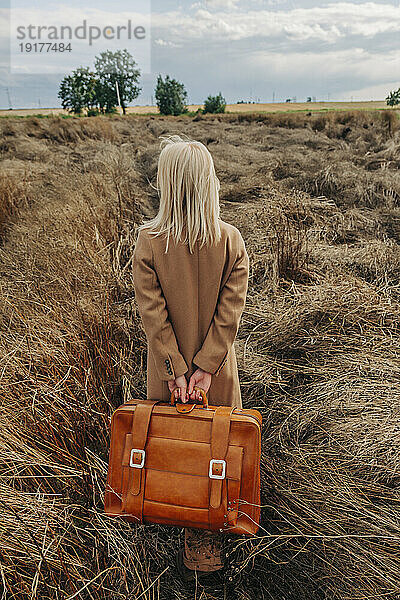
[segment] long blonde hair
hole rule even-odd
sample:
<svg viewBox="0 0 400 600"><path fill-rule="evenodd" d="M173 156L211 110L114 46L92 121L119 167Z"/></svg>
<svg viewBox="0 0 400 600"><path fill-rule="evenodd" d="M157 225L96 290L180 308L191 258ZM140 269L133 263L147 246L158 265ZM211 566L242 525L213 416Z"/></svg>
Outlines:
<svg viewBox="0 0 400 600"><path fill-rule="evenodd" d="M171 234L177 244L185 231L184 244L188 243L191 254L197 239L201 240L201 246L216 243L221 240L221 232L219 222L219 216L220 212L219 199L220 182L215 173L213 159L207 147L201 142L189 139L184 140L177 134L167 136L158 136L163 139L160 143L161 150L158 162L157 181L157 188L160 199L159 213L151 220L139 226L138 230L145 229L150 229L149 233L156 237L163 234L167 234L166 254Z"/></svg>

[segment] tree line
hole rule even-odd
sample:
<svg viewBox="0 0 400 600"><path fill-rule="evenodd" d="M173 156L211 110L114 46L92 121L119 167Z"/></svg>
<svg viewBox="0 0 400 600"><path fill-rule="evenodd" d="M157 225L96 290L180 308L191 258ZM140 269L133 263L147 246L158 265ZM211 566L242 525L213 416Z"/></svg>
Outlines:
<svg viewBox="0 0 400 600"><path fill-rule="evenodd" d="M115 113L120 105L125 115L127 105L137 98L142 89L139 85L140 71L132 55L126 49L113 52L108 50L95 57L93 70L89 67L79 67L63 78L60 84L58 96L61 100L62 107L70 112L79 115L84 112L89 116L100 114ZM164 79L159 74L155 90L155 98L160 114L167 115L178 115L188 113L187 94L184 84L166 75ZM204 102L204 107L201 112L221 113L225 112L226 102L220 91L216 96L209 95Z"/></svg>

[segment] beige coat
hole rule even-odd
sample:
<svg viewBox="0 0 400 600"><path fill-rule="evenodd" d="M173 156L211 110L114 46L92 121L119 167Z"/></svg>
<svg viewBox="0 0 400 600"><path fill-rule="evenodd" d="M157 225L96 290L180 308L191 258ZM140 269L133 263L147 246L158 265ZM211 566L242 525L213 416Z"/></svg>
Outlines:
<svg viewBox="0 0 400 600"><path fill-rule="evenodd" d="M170 236L168 253L164 255L166 238L162 236L155 238L143 230L139 232L133 256L133 275L136 300L148 342L147 363L147 398L169 401L170 397L167 382L185 373L188 382L192 373L199 367L213 374L211 385L207 395L210 405L222 405L242 407L234 342L246 300L249 271L249 259L242 236L237 228L219 219L223 239L215 246L204 246L200 249L200 241L196 242L194 253L190 254L188 246L181 243L176 245Z"/></svg>

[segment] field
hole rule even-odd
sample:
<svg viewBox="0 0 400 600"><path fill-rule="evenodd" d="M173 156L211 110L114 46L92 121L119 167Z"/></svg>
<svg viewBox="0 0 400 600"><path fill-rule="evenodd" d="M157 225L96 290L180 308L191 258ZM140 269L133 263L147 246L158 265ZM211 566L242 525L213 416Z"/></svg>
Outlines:
<svg viewBox="0 0 400 600"><path fill-rule="evenodd" d="M323 114L247 114L169 118L154 116L0 119L0 213L0 585L7 600L219 599L219 594L186 591L174 575L173 556L184 535L181 529L151 525L135 526L105 517L102 509L108 454L110 413L130 397L145 398L146 341L135 303L131 267L137 225L155 214L158 204L155 180L161 135L181 132L208 145L221 183L221 218L240 228L250 257L249 291L236 345L244 407L255 407L263 414L262 519L259 535L252 540L226 535L226 548L239 600L348 600L400 598L400 451L400 131L397 110L331 112Z"/></svg>
<svg viewBox="0 0 400 600"><path fill-rule="evenodd" d="M256 103L228 104L226 107L226 112L231 113L256 112L268 112L317 111L340 110L377 110L388 109L386 102L382 101L331 102L295 103ZM0 109L0 116L30 116L39 114L45 116L68 115L68 111L58 108L38 108L36 109L16 109L12 110ZM157 106L147 106L132 106L127 108L127 114L159 114ZM203 105L189 105L188 110L194 112L203 107Z"/></svg>

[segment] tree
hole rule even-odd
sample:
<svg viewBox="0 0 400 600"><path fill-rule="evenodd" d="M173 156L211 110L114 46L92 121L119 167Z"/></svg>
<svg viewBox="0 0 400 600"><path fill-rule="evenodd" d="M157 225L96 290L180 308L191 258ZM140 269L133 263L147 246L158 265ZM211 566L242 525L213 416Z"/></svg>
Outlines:
<svg viewBox="0 0 400 600"><path fill-rule="evenodd" d="M61 81L60 88L58 95L62 102L62 107L76 114L80 114L83 108L90 108L97 105L96 94L96 87L97 83L95 74L87 67L79 67L68 76Z"/></svg>
<svg viewBox="0 0 400 600"><path fill-rule="evenodd" d="M187 94L183 84L174 79L170 79L169 75L166 75L164 82L160 74L157 80L157 85L155 91L156 102L161 115L179 115L188 112L186 104Z"/></svg>
<svg viewBox="0 0 400 600"><path fill-rule="evenodd" d="M205 100L204 105L203 114L208 113L224 113L226 106L226 100L222 95L220 91L217 96L213 96L209 95L207 99Z"/></svg>
<svg viewBox="0 0 400 600"><path fill-rule="evenodd" d="M387 97L386 98L387 105L393 106L396 105L400 104L400 87L399 89L395 91L391 91Z"/></svg>
<svg viewBox="0 0 400 600"><path fill-rule="evenodd" d="M118 100L116 88L116 83L118 84L121 106L124 114L126 114L126 104L136 98L139 94L142 88L137 85L140 74L140 70L136 68L137 64L127 49L113 52L109 50L102 52L99 56L95 57L95 69L97 77L96 95L99 106L102 111L111 112L118 104Z"/></svg>

